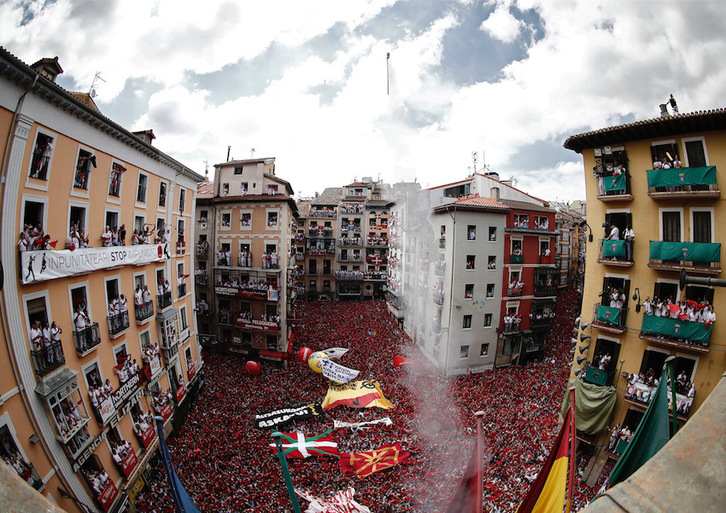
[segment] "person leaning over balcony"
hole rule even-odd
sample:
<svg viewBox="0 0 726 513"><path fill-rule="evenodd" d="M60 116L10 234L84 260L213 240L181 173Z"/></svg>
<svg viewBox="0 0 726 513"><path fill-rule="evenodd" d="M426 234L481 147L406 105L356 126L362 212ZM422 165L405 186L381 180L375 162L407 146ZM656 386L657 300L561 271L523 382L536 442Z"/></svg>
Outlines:
<svg viewBox="0 0 726 513"><path fill-rule="evenodd" d="M50 327L47 321L44 324L42 332L42 341L45 352L45 356L47 364L52 364L56 362L55 361L53 349L51 341L51 334Z"/></svg>
<svg viewBox="0 0 726 513"><path fill-rule="evenodd" d="M86 315L83 311L81 306L79 303L76 307L76 311L73 318L76 332L78 334L77 339L79 346L79 351L84 352L86 349L86 339L83 333L86 327Z"/></svg>
<svg viewBox="0 0 726 513"><path fill-rule="evenodd" d="M139 307L143 305L142 293L143 295L142 289L140 285L137 285L136 289L134 293L134 303L136 307Z"/></svg>
<svg viewBox="0 0 726 513"><path fill-rule="evenodd" d="M624 233L625 245L626 257L626 261L632 261L633 242L635 237L635 235L631 225L627 225Z"/></svg>
<svg viewBox="0 0 726 513"><path fill-rule="evenodd" d="M63 358L61 342L60 336L62 332L61 328L58 325L54 320L51 325L50 331L51 341L55 353L55 357L56 361L61 362Z"/></svg>

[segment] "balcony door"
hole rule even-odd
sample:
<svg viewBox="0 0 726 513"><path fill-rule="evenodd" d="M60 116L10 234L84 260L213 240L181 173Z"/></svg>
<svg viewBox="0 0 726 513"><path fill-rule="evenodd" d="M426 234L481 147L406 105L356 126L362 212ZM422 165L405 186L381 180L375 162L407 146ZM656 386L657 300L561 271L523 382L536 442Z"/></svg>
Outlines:
<svg viewBox="0 0 726 513"><path fill-rule="evenodd" d="M694 211L691 213L693 222L693 242L702 243L712 243L712 215L710 211Z"/></svg>
<svg viewBox="0 0 726 513"><path fill-rule="evenodd" d="M662 211L662 240L668 242L681 242L681 211Z"/></svg>
<svg viewBox="0 0 726 513"><path fill-rule="evenodd" d="M701 139L697 140L687 141L684 143L687 160L687 167L703 167L707 166L704 143Z"/></svg>

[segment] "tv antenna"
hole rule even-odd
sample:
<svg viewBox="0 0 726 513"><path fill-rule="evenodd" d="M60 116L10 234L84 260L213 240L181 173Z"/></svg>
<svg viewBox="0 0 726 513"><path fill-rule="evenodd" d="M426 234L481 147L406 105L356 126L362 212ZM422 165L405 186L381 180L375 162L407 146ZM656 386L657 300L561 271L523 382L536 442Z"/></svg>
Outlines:
<svg viewBox="0 0 726 513"><path fill-rule="evenodd" d="M95 87L97 81L100 80L100 81L105 83L106 81L101 77L101 73L102 72L98 71L95 74L88 94L92 98L96 98L97 94Z"/></svg>

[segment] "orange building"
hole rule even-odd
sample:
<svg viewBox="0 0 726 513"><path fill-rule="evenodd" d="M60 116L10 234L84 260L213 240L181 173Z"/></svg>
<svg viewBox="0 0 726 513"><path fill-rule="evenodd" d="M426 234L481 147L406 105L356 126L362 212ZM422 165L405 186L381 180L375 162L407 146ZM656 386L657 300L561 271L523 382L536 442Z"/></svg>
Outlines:
<svg viewBox="0 0 726 513"><path fill-rule="evenodd" d="M101 114L89 94L70 93L54 83L56 75L63 72L56 59L43 59L30 67L0 48L0 142L4 148L2 164L2 311L0 399L0 452L19 474L60 507L75 512L81 503L103 511L123 511L143 484L142 474L158 443L150 418L157 414L164 416L167 433L188 406L187 396L203 380L193 312L193 284L186 279L192 263L185 241L194 237L193 213L196 185L203 177L152 146L152 131L130 133Z"/></svg>

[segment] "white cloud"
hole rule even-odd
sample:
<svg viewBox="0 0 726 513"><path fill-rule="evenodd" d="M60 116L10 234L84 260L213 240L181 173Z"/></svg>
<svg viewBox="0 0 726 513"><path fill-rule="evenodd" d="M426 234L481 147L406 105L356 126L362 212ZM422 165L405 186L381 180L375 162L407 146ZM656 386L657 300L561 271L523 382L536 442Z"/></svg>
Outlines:
<svg viewBox="0 0 726 513"><path fill-rule="evenodd" d="M492 37L505 43L511 43L515 41L521 32L525 24L520 20L516 19L511 13L509 7L508 2L498 4L495 9L486 20L481 23L480 30L484 31Z"/></svg>

